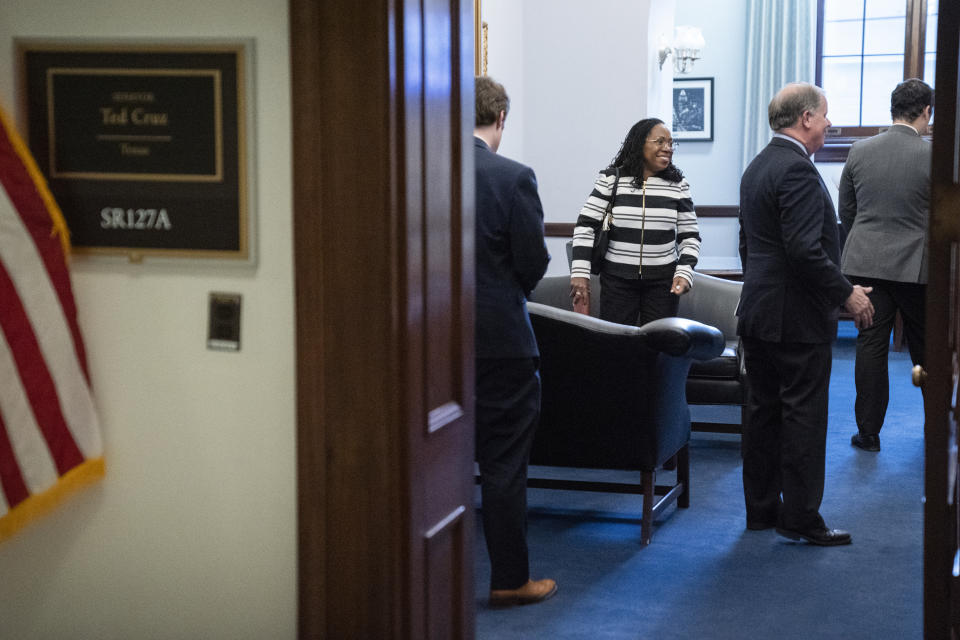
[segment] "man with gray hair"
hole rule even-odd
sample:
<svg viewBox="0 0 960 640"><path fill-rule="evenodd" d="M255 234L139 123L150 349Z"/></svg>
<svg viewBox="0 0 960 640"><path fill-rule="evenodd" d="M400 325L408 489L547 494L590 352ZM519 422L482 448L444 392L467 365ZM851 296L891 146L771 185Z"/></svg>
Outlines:
<svg viewBox="0 0 960 640"><path fill-rule="evenodd" d="M920 79L912 78L898 84L891 95L892 126L884 133L853 145L842 173L839 191L839 206L841 222L849 233L843 252L841 266L843 272L852 282L873 288L869 296L876 309L876 323L859 331L857 341L855 367L856 402L855 413L858 431L851 439L852 445L866 451L880 451L879 433L883 425L889 397L888 354L891 330L898 310L902 318L911 360L915 365L924 363L925 294L927 275L927 241L931 178L931 144L922 137L927 131L932 114L933 90Z"/></svg>
<svg viewBox="0 0 960 640"><path fill-rule="evenodd" d="M858 328L872 324L873 308L867 295L871 289L853 285L841 274L838 224L831 198L809 156L822 147L828 126L826 97L820 88L807 83L790 83L780 90L769 104L768 115L774 138L747 167L740 184L740 251L744 280L738 311L738 333L742 338L749 391L747 419L742 433L743 479L748 530L776 529L781 536L824 546L850 544L851 538L848 532L827 528L818 510L823 497L829 380L832 362L831 342L836 338L839 309L842 305L853 315Z"/></svg>

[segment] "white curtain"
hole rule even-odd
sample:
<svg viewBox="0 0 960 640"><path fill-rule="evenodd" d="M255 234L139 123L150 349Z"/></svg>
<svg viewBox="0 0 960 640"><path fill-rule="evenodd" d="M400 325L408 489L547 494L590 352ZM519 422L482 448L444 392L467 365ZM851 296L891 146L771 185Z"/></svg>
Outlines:
<svg viewBox="0 0 960 640"><path fill-rule="evenodd" d="M769 128L767 107L774 94L787 83L795 81L815 82L816 32L816 0L747 0L746 90L744 116L744 142L741 161L741 172L769 141L773 132Z"/></svg>

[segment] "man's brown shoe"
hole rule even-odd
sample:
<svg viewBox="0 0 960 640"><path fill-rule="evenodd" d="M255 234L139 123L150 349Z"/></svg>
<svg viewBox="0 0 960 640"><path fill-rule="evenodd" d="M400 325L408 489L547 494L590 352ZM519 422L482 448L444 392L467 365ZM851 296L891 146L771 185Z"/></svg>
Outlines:
<svg viewBox="0 0 960 640"><path fill-rule="evenodd" d="M525 584L517 589L507 590L490 590L490 605L496 607L532 604L548 599L557 591L557 583L550 578L536 581L530 580Z"/></svg>

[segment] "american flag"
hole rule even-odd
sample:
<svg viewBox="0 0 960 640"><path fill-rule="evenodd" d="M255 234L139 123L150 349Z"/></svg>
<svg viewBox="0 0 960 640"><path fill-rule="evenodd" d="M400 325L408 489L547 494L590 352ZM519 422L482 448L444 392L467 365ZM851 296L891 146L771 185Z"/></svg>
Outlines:
<svg viewBox="0 0 960 640"><path fill-rule="evenodd" d="M32 157L4 110L0 107L0 541L12 535L30 521L48 511L75 490L101 477L104 472L103 449L67 266L69 243L66 223Z"/></svg>

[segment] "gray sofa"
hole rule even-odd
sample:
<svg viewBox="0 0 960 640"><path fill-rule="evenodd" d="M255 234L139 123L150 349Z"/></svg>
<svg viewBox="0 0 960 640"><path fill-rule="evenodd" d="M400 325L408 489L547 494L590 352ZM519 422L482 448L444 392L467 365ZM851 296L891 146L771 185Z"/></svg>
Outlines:
<svg viewBox="0 0 960 640"><path fill-rule="evenodd" d="M693 430L729 433L741 433L745 417L748 389L742 346L737 333L736 311L743 283L694 272L694 287L680 298L678 316L696 320L717 328L723 333L725 345L722 355L706 361L693 363L689 372L686 387L688 404L697 405L731 405L739 408L739 420L735 422L693 422Z"/></svg>

